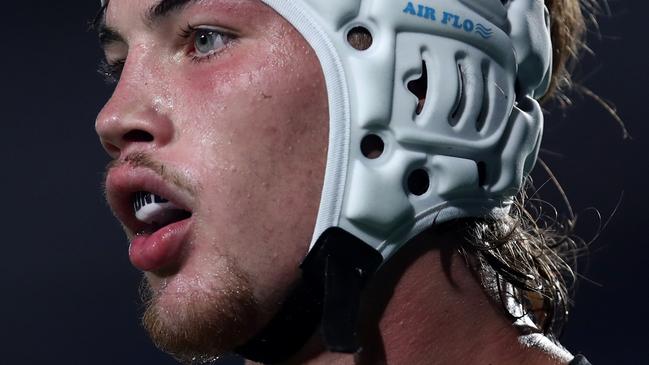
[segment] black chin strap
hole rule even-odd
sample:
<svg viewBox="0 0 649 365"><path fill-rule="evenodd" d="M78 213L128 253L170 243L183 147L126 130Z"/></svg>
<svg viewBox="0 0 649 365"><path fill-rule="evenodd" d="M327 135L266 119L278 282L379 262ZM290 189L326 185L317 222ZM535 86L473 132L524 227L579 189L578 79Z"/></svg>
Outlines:
<svg viewBox="0 0 649 365"><path fill-rule="evenodd" d="M361 291L382 262L381 254L361 240L340 228L335 227L327 230L320 236L315 245L300 266L303 272L302 279L291 293L278 313L264 330L235 352L251 360L267 364L275 364L286 360L298 352L312 336L320 323L325 344L330 351L348 353L356 353L359 349L357 334L357 323Z"/></svg>

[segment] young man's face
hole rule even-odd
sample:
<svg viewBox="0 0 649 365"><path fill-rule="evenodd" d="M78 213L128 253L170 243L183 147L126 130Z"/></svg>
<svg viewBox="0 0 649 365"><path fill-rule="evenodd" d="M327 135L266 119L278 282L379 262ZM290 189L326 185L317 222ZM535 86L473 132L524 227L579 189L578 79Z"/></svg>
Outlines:
<svg viewBox="0 0 649 365"><path fill-rule="evenodd" d="M327 97L321 69L312 49L288 22L257 0L110 0L105 19L104 45L108 64L124 65L113 95L99 115L95 126L104 147L114 160L106 176L107 198L131 240L129 253L132 263L145 272L150 294L144 322L158 344L179 356L214 355L233 348L254 334L272 315L298 275L298 265L308 249L317 213L325 166L328 129ZM139 191L154 192L190 214L171 214L153 225L137 220L133 211L133 198Z"/></svg>

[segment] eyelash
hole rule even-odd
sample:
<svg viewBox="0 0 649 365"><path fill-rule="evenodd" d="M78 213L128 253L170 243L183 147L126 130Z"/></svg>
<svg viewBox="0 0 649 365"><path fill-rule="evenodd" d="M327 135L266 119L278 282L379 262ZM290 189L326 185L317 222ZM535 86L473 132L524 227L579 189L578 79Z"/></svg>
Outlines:
<svg viewBox="0 0 649 365"><path fill-rule="evenodd" d="M190 24L187 24L185 28L181 28L179 35L182 38L186 40L186 47L193 47L196 38L196 34L201 31L205 31L217 33L219 35L224 38L225 45L222 49L209 53L208 55L200 56L192 55L192 61L197 62L204 62L208 61L212 58L220 53L224 49L228 46L235 40L236 40L236 36L230 32L221 29L209 27L197 27Z"/></svg>
<svg viewBox="0 0 649 365"><path fill-rule="evenodd" d="M126 60L119 60L112 62L106 60L102 60L99 65L98 72L104 79L105 82L110 85L115 84L118 82L124 65Z"/></svg>
<svg viewBox="0 0 649 365"><path fill-rule="evenodd" d="M217 33L223 37L225 41L225 47L203 56L191 55L191 61L197 63L209 61L211 59L236 40L236 36L229 32L217 29L197 27L187 24L187 26L182 28L178 36L185 40L185 47L194 47L195 34L199 31L211 31ZM114 61L102 60L99 65L98 72L104 79L107 84L116 84L119 80L125 63L125 59L121 59ZM191 52L187 52L190 53L195 52L195 49Z"/></svg>

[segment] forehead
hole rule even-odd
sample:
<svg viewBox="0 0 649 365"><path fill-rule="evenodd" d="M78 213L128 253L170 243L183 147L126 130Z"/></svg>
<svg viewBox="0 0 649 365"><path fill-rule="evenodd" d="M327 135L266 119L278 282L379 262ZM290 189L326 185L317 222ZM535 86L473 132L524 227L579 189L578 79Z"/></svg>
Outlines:
<svg viewBox="0 0 649 365"><path fill-rule="evenodd" d="M137 16L146 21L153 18L165 16L173 12L190 6L204 9L213 8L221 10L235 11L247 9L248 11L253 10L259 11L268 7L259 0L103 0L101 14L104 19L108 22L113 22L128 15Z"/></svg>

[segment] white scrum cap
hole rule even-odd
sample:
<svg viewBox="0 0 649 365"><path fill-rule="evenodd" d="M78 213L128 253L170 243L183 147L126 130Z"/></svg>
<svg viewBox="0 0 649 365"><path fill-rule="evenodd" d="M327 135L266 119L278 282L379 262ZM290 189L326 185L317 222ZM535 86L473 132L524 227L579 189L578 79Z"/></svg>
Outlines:
<svg viewBox="0 0 649 365"><path fill-rule="evenodd" d="M499 216L507 213L515 195L535 163L542 135L543 116L537 99L547 91L551 74L552 58L548 11L542 0L423 0L419 1L353 0L260 0L278 12L300 32L316 52L326 79L330 110L329 152L322 198L312 244L330 227L339 227L366 242L387 259L405 242L431 225L462 217ZM371 46L364 50L355 49L349 42L349 33L360 32L371 36ZM414 81L426 87L416 95L408 85Z"/></svg>

